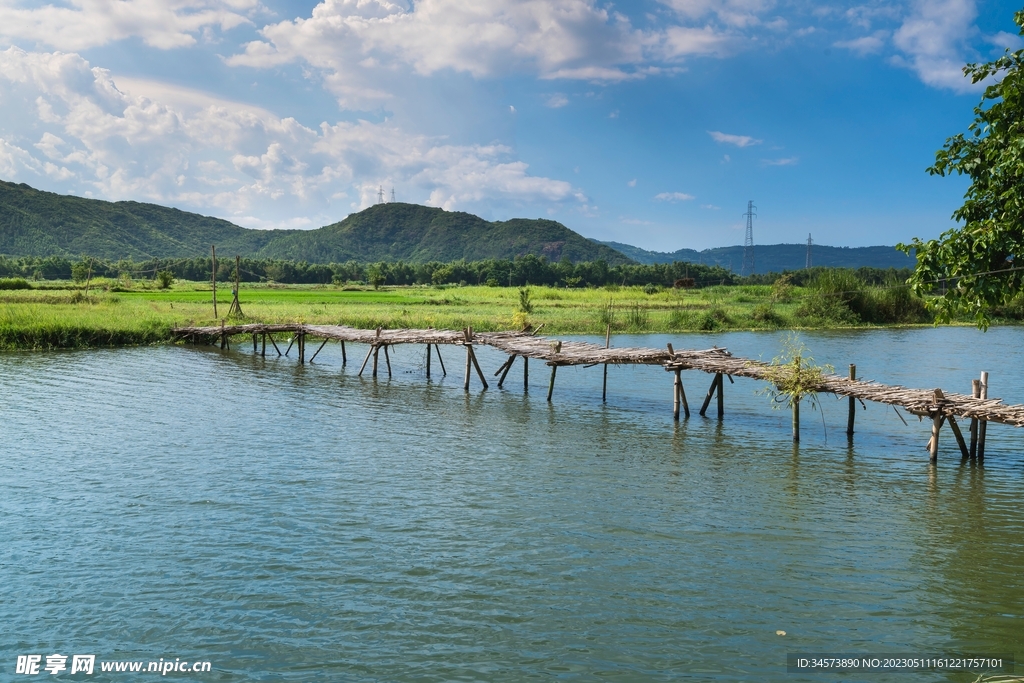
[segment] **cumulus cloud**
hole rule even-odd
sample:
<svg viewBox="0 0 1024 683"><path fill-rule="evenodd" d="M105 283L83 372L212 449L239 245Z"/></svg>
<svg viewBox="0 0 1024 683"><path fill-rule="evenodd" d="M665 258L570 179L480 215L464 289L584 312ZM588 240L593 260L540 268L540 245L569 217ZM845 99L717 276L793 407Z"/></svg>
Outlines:
<svg viewBox="0 0 1024 683"><path fill-rule="evenodd" d="M253 106L237 105L200 92L143 81L129 81L120 87L106 70L92 67L77 54L34 53L12 48L0 53L0 111L9 132L0 138L0 172L7 178L31 183L46 176L63 191L109 199L132 199L167 203L240 221L251 216L279 216L281 222L314 215L325 222L372 203L378 183L399 186L408 201L425 201L446 208L470 208L476 201L581 205L587 199L568 182L530 175L528 166L503 145L455 145L438 138L408 132L390 123L352 122L322 123L316 130Z"/></svg>
<svg viewBox="0 0 1024 683"><path fill-rule="evenodd" d="M866 55L879 53L885 47L889 32L884 30L880 30L868 35L853 39L835 42L833 45L839 48L848 49L862 56Z"/></svg>
<svg viewBox="0 0 1024 683"><path fill-rule="evenodd" d="M561 93L556 93L549 96L546 102L546 106L552 108L560 108L569 105L569 100L567 96Z"/></svg>
<svg viewBox="0 0 1024 683"><path fill-rule="evenodd" d="M665 201L673 203L681 201L688 201L696 198L692 195L680 192L664 192L655 195L654 199L658 201Z"/></svg>
<svg viewBox="0 0 1024 683"><path fill-rule="evenodd" d="M0 5L0 35L9 39L53 46L65 50L81 50L132 37L140 38L148 45L162 49L186 47L196 43L195 34L213 27L226 30L251 22L247 15L260 8L258 0L69 0L65 5L53 4L5 2Z"/></svg>
<svg viewBox="0 0 1024 683"><path fill-rule="evenodd" d="M961 92L976 89L961 71L969 53L968 40L979 32L974 23L977 13L974 0L915 0L909 14L893 35L893 42L904 55L894 58L894 63L912 69L924 83L936 87L947 88Z"/></svg>
<svg viewBox="0 0 1024 683"><path fill-rule="evenodd" d="M760 144L764 141L748 136L728 134L718 131L708 131L708 133L716 142L724 144L730 144L741 148Z"/></svg>

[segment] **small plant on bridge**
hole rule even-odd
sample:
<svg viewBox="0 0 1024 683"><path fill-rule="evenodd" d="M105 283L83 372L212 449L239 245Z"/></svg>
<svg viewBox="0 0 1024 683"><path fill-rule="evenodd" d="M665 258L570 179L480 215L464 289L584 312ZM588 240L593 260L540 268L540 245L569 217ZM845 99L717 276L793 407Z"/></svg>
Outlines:
<svg viewBox="0 0 1024 683"><path fill-rule="evenodd" d="M831 373L835 370L831 365L817 366L806 348L797 335L791 334L783 341L783 351L764 368L763 377L769 384L757 393L768 396L771 400L773 408L777 409L784 405L791 408L793 413L793 441L799 442L799 406L802 399L807 396L813 410L819 409L818 391L824 380L825 373Z"/></svg>

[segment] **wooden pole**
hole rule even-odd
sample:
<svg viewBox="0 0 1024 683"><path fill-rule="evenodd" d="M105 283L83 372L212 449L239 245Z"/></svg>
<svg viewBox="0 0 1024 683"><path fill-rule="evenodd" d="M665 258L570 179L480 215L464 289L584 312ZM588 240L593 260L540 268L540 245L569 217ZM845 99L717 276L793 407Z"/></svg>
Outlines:
<svg viewBox="0 0 1024 683"><path fill-rule="evenodd" d="M970 453L970 458L975 458L977 454L978 434L979 420L972 417L970 425L971 440L969 449ZM972 396L975 398L980 398L981 394L980 380L972 380Z"/></svg>
<svg viewBox="0 0 1024 683"><path fill-rule="evenodd" d="M932 420L931 439L929 443L930 462L934 463L937 461L938 449L938 444L940 429L944 420L942 413L937 411Z"/></svg>
<svg viewBox="0 0 1024 683"><path fill-rule="evenodd" d="M724 380L723 375L719 372L717 382L718 387L717 390L717 405L718 419L720 420L724 418Z"/></svg>
<svg viewBox="0 0 1024 683"><path fill-rule="evenodd" d="M373 379L377 377L378 363L378 359L380 346L374 343L373 348L373 354L372 375Z"/></svg>
<svg viewBox="0 0 1024 683"><path fill-rule="evenodd" d="M345 340L342 339L340 342L341 343L342 359L342 365L344 368L347 364L347 358L346 353Z"/></svg>
<svg viewBox="0 0 1024 683"><path fill-rule="evenodd" d="M227 341L227 336L225 332L225 321L221 320L221 335L220 347L222 350L225 349Z"/></svg>
<svg viewBox="0 0 1024 683"><path fill-rule="evenodd" d="M252 335L253 349L253 353L256 354L258 350L258 344L257 333L254 332Z"/></svg>
<svg viewBox="0 0 1024 683"><path fill-rule="evenodd" d="M529 385L528 372L528 364L529 358L526 356L523 357L524 373L524 392L528 392Z"/></svg>
<svg viewBox="0 0 1024 683"><path fill-rule="evenodd" d="M270 334L269 337L271 343L280 357L282 354L277 346L272 334Z"/></svg>
<svg viewBox="0 0 1024 683"><path fill-rule="evenodd" d="M682 371L677 370L677 375L679 376L678 389L683 408L684 415L686 418L690 418L690 411L687 400L684 387L681 378L681 374L678 374Z"/></svg>
<svg viewBox="0 0 1024 683"><path fill-rule="evenodd" d="M680 395L679 391L680 379L680 370L676 369L674 373L673 386L673 420L678 422L680 413Z"/></svg>
<svg viewBox="0 0 1024 683"><path fill-rule="evenodd" d="M293 334L289 341L289 344L284 354L287 357L292 347L296 340L296 336L297 335Z"/></svg>
<svg viewBox="0 0 1024 683"><path fill-rule="evenodd" d="M555 380L557 365L552 365L552 368L549 383L549 387L547 397L547 401L551 403L552 396Z"/></svg>
<svg viewBox="0 0 1024 683"><path fill-rule="evenodd" d="M310 359L309 363L313 363L313 362L315 358L327 343L330 340L327 338L325 338L322 343L321 345Z"/></svg>
<svg viewBox="0 0 1024 683"><path fill-rule="evenodd" d="M979 424L977 456L978 460L983 460L984 456L987 427L987 421L981 420ZM988 386L989 372L981 372L980 378L981 392L981 399L988 399Z"/></svg>
<svg viewBox="0 0 1024 683"><path fill-rule="evenodd" d="M305 364L305 335L304 331L299 333L298 344L299 360L300 364Z"/></svg>
<svg viewBox="0 0 1024 683"><path fill-rule="evenodd" d="M963 435L957 422L953 415L949 415L947 419L961 452L962 460L968 460L970 453L965 441Z"/></svg>
<svg viewBox="0 0 1024 683"><path fill-rule="evenodd" d="M849 398L847 436L852 438L854 432L854 428L856 412L856 400L852 395ZM856 380L856 364L849 364L849 380Z"/></svg>
<svg viewBox="0 0 1024 683"><path fill-rule="evenodd" d="M487 382L477 360L473 347L471 345L469 346L470 356L473 364L475 368L484 390L487 390L489 387Z"/></svg>
<svg viewBox="0 0 1024 683"><path fill-rule="evenodd" d="M470 386L471 364L471 351L469 343L470 337L469 328L464 328L463 332L466 343L466 352L465 373L464 390L468 391Z"/></svg>
<svg viewBox="0 0 1024 683"><path fill-rule="evenodd" d="M213 295L213 305L214 319L218 318L217 307L216 277L216 272L217 268L216 259L215 245L211 245L212 257L212 276L211 276Z"/></svg>
<svg viewBox="0 0 1024 683"><path fill-rule="evenodd" d="M606 402L608 367L608 363L603 363L603 379L602 402ZM610 348L610 322L606 329L606 349Z"/></svg>
<svg viewBox="0 0 1024 683"><path fill-rule="evenodd" d="M262 332L261 356L265 359L266 353L266 348L267 332Z"/></svg>
<svg viewBox="0 0 1024 683"><path fill-rule="evenodd" d="M426 376L429 380L431 373L431 345L429 342L426 346Z"/></svg>
<svg viewBox="0 0 1024 683"><path fill-rule="evenodd" d="M389 352L388 345L386 343L383 347L385 355L385 359L389 378L393 377L392 376L392 372L389 357Z"/></svg>
<svg viewBox="0 0 1024 683"><path fill-rule="evenodd" d="M497 386L500 388L502 387L506 377L510 370L517 356L513 354L510 358L505 367L502 373Z"/></svg>
<svg viewBox="0 0 1024 683"><path fill-rule="evenodd" d="M701 408L699 412L700 416L704 417L716 390L721 375L718 372L713 379Z"/></svg>
<svg viewBox="0 0 1024 683"><path fill-rule="evenodd" d="M440 353L439 346L436 344L434 344L434 350L438 358L439 363L441 366L443 377L446 376L446 370L443 361L443 359Z"/></svg>
<svg viewBox="0 0 1024 683"><path fill-rule="evenodd" d="M792 433L793 441L797 444L800 440L800 414L799 410L800 406L800 397L794 395L792 402Z"/></svg>
<svg viewBox="0 0 1024 683"><path fill-rule="evenodd" d="M375 347L371 345L357 375L357 376L361 376L373 352Z"/></svg>

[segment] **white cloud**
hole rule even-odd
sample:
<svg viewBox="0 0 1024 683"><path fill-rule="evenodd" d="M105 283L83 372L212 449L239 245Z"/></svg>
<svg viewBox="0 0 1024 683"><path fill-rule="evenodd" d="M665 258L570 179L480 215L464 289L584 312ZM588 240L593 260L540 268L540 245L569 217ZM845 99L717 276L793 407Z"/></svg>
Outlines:
<svg viewBox="0 0 1024 683"><path fill-rule="evenodd" d="M408 201L426 201L445 208L471 208L475 202L562 204L583 205L587 199L568 182L530 175L527 164L515 158L511 149L501 145L454 145L440 138L410 133L390 123L344 122L309 128L290 118L279 118L259 108L234 103L203 93L135 79L123 91L105 70L92 67L77 54L29 53L14 47L0 53L0 112L8 131L0 140L0 174L32 184L44 176L59 184L52 189L88 196L160 202L241 221L260 214L259 226L298 220L321 224L338 218L337 202L351 194L360 197L341 213L372 203L378 183L398 186Z"/></svg>
<svg viewBox="0 0 1024 683"><path fill-rule="evenodd" d="M702 204L701 203L700 208L710 210L720 210L721 207L711 204Z"/></svg>
<svg viewBox="0 0 1024 683"><path fill-rule="evenodd" d="M554 108L559 108L567 106L569 104L569 100L567 96L561 93L555 93L550 95L545 103L547 107Z"/></svg>
<svg viewBox="0 0 1024 683"><path fill-rule="evenodd" d="M728 134L718 131L708 131L708 134L718 143L734 145L741 148L760 144L764 141L749 136Z"/></svg>
<svg viewBox="0 0 1024 683"><path fill-rule="evenodd" d="M626 183L627 186L632 188L636 187L637 181L636 179L632 179Z"/></svg>
<svg viewBox="0 0 1024 683"><path fill-rule="evenodd" d="M80 50L134 37L140 38L148 45L162 49L186 47L196 43L195 34L214 27L226 30L251 22L247 15L260 8L258 0L68 0L64 3L42 5L29 2L27 7L11 1L0 4L0 35L14 41L26 41L53 46L63 50Z"/></svg>
<svg viewBox="0 0 1024 683"><path fill-rule="evenodd" d="M848 49L862 56L866 55L879 53L885 47L889 32L884 30L880 30L868 35L857 38L833 43L834 46L839 48Z"/></svg>
<svg viewBox="0 0 1024 683"><path fill-rule="evenodd" d="M681 201L688 201L696 198L692 195L680 192L664 192L655 195L654 199L658 201L667 201L673 203Z"/></svg>
<svg viewBox="0 0 1024 683"><path fill-rule="evenodd" d="M973 0L915 0L910 13L893 36L893 42L905 57L894 58L894 63L912 69L924 83L936 87L947 88L961 92L977 89L961 72L969 52L967 40L979 32L974 23L977 11Z"/></svg>
<svg viewBox="0 0 1024 683"><path fill-rule="evenodd" d="M762 163L767 166L788 166L797 164L799 160L797 157L787 157L789 158L769 159L763 159Z"/></svg>

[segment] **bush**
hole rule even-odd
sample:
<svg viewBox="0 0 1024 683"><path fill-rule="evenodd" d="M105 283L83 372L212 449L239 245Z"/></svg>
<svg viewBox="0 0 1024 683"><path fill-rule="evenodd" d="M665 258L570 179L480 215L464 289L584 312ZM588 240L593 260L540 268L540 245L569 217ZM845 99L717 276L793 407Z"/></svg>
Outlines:
<svg viewBox="0 0 1024 683"><path fill-rule="evenodd" d="M160 289L169 289L173 283L175 279L172 272L167 270L163 270L156 273L156 280L157 284Z"/></svg>
<svg viewBox="0 0 1024 683"><path fill-rule="evenodd" d="M914 295L910 287L893 282L889 286L868 291L873 304L869 321L879 323L905 323L928 322L931 317L922 299Z"/></svg>
<svg viewBox="0 0 1024 683"><path fill-rule="evenodd" d="M23 278L0 278L0 290L15 290L32 289L32 285Z"/></svg>
<svg viewBox="0 0 1024 683"><path fill-rule="evenodd" d="M720 327L720 323L710 311L704 311L697 317L695 328L702 331L714 331Z"/></svg>
<svg viewBox="0 0 1024 683"><path fill-rule="evenodd" d="M531 300L529 287L524 287L519 289L519 306L518 311L528 314L533 312L533 306Z"/></svg>
<svg viewBox="0 0 1024 683"><path fill-rule="evenodd" d="M638 330L642 330L647 328L649 324L649 311L638 303L634 303L626 312L627 325L632 329Z"/></svg>
<svg viewBox="0 0 1024 683"><path fill-rule="evenodd" d="M656 294L660 291L660 287L651 283L647 283L643 288L644 293L648 295L652 295Z"/></svg>
<svg viewBox="0 0 1024 683"><path fill-rule="evenodd" d="M773 305L769 303L761 303L752 308L751 317L754 321L775 326L781 326L783 323L782 317L776 312Z"/></svg>

